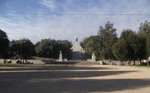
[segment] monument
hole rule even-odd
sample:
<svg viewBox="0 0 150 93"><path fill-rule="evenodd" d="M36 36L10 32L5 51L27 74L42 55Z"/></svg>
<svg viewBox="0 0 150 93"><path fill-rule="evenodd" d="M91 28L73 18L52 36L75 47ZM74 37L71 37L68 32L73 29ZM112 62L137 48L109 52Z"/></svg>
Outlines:
<svg viewBox="0 0 150 93"><path fill-rule="evenodd" d="M59 62L63 62L62 53L62 51L60 51L59 58Z"/></svg>
<svg viewBox="0 0 150 93"><path fill-rule="evenodd" d="M80 60L84 59L84 56L85 52L81 46L78 42L78 38L76 38L76 42L75 43L72 47L71 49L72 51L72 59L75 60Z"/></svg>
<svg viewBox="0 0 150 93"><path fill-rule="evenodd" d="M94 52L93 51L92 58L92 62L96 62L96 57Z"/></svg>

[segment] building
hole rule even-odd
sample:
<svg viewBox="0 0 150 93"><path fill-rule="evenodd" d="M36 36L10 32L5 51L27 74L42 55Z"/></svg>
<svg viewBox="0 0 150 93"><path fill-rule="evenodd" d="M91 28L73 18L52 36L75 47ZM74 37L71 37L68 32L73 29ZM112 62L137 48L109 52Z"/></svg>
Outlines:
<svg viewBox="0 0 150 93"><path fill-rule="evenodd" d="M81 46L78 42L78 39L76 39L76 41L74 45L73 45L71 49L72 51L72 59L75 60L80 60L84 59L84 56L85 52Z"/></svg>

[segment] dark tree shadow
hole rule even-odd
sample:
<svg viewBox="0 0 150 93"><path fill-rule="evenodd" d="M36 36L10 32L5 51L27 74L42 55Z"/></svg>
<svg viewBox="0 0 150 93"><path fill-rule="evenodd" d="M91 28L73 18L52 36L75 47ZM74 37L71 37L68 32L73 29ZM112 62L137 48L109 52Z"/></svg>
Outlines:
<svg viewBox="0 0 150 93"><path fill-rule="evenodd" d="M136 79L108 79L96 80L92 79L94 80L66 80L54 81L50 82L52 81L47 82L49 81L40 82L28 83L32 85L29 86L32 86L33 89L32 89L34 92L35 87L40 87L44 86L43 88L45 89L40 88L35 91L35 92L38 91L38 93L42 93L44 89L44 93L50 93L48 92L59 93L83 93L100 92L108 92L119 91L129 89L136 89L138 88L150 86L150 79L146 80ZM28 93L31 91L29 91L28 90L30 90L30 87L27 87L27 90ZM26 84L28 84L27 82Z"/></svg>
<svg viewBox="0 0 150 93"><path fill-rule="evenodd" d="M128 73L133 72L135 71L49 71L43 72L39 70L39 73L38 71L36 72L14 72L0 73L0 80L7 79L7 77L13 79L25 79L23 78L30 79L34 79L32 78L40 79L42 78L47 79L66 78L71 78L78 77L76 78L85 77L90 77L101 76L114 75Z"/></svg>
<svg viewBox="0 0 150 93"><path fill-rule="evenodd" d="M46 64L75 64L80 63L76 61L72 61L62 62L51 60L40 60Z"/></svg>
<svg viewBox="0 0 150 93"><path fill-rule="evenodd" d="M116 69L118 68L104 67L82 67L84 66L80 67L76 66L64 65L58 65L60 66L54 65L36 65L38 66L30 65L23 65L25 66L20 65L16 66L12 65L6 65L8 66L5 65L4 67L9 67L7 66L12 67L20 67L18 68L13 68L9 69L11 68L7 69L3 68L4 69L0 69L0 71L15 71L30 70L70 70L68 71L73 70L99 70L112 69Z"/></svg>
<svg viewBox="0 0 150 93"><path fill-rule="evenodd" d="M9 80L9 82L1 82L0 85L0 89L1 93L69 93L83 93L100 92L109 92L125 90L130 89L135 89L150 86L150 79L145 80L137 79L106 79L96 80L92 79L94 80L60 80L56 81L50 80L35 82L31 82L24 80L25 81L15 80Z"/></svg>
<svg viewBox="0 0 150 93"><path fill-rule="evenodd" d="M16 72L5 72L5 73L0 72L0 92L3 93L69 93L79 93L98 92L107 92L118 91L128 89L133 89L145 87L150 86L150 79L106 79L102 79L96 80L98 79L83 79L85 80L80 79L76 79L72 80L67 78L74 78L93 77L103 76L116 75L118 74L131 73L136 71L83 71L82 70L90 70L105 69L110 69L108 68L100 68L102 67L97 68L93 67L94 68L86 67L82 67L54 66L39 66L36 68L27 68L25 70L23 69L16 69L16 71ZM22 72L21 71L29 71L27 70L31 70L31 71L27 72ZM35 70L32 72L32 69ZM13 71L15 70L13 69L12 69ZM45 72L42 71L45 70ZM82 71L80 71L77 70L81 70ZM76 71L72 71L75 70L76 70ZM18 72L17 71L20 71L20 72Z"/></svg>

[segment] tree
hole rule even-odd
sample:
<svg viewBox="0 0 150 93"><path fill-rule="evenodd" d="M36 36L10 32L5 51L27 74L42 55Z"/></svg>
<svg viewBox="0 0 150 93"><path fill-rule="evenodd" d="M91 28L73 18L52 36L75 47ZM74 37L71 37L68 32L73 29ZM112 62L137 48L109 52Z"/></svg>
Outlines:
<svg viewBox="0 0 150 93"><path fill-rule="evenodd" d="M138 41L137 46L138 50L137 55L138 60L141 62L141 60L146 58L146 38L139 34L137 35L138 37Z"/></svg>
<svg viewBox="0 0 150 93"><path fill-rule="evenodd" d="M113 58L112 49L112 45L117 41L117 37L116 30L113 26L113 24L109 22L108 21L105 25L105 27L100 26L102 27L100 27L98 32L100 39L100 43L102 47L101 51L100 52L100 56L102 59L106 59Z"/></svg>
<svg viewBox="0 0 150 93"><path fill-rule="evenodd" d="M5 58L9 57L8 56L9 50L9 41L6 33L0 29L0 57Z"/></svg>
<svg viewBox="0 0 150 93"><path fill-rule="evenodd" d="M138 46L137 48L138 44L138 38L136 34L136 33L129 29L125 30L124 29L122 33L121 34L120 39L124 39L127 46L127 59L130 60L136 60L137 58L138 50Z"/></svg>
<svg viewBox="0 0 150 93"><path fill-rule="evenodd" d="M139 32L138 33L142 35L147 36L150 32L150 22L149 22L146 20L143 24L142 22L139 28Z"/></svg>
<svg viewBox="0 0 150 93"><path fill-rule="evenodd" d="M97 59L98 58L100 57L100 48L101 50L100 46L101 48L99 41L100 43L99 38L99 36L91 36L87 38L86 37L82 43L81 41L81 45L84 49L86 53L86 57L89 58L91 58L93 51L95 54Z"/></svg>
<svg viewBox="0 0 150 93"><path fill-rule="evenodd" d="M21 39L19 40L15 40L11 41L11 47L12 55L15 59L19 58L24 59L31 58L31 57L34 53L34 44L28 39Z"/></svg>
<svg viewBox="0 0 150 93"><path fill-rule="evenodd" d="M117 59L121 61L126 61L127 56L128 52L126 41L124 39L120 39L113 45L112 50L113 54L115 57Z"/></svg>
<svg viewBox="0 0 150 93"><path fill-rule="evenodd" d="M57 41L58 47L58 51L62 51L63 57L69 59L71 58L71 53L70 55L71 50L72 49L70 49L72 45L69 41L65 40L59 40ZM57 56L58 56L58 55L57 54Z"/></svg>
<svg viewBox="0 0 150 93"><path fill-rule="evenodd" d="M142 22L139 28L138 34L140 39L142 39L141 42L142 40L141 45L142 46L141 49L142 50L141 53L142 51L141 56L143 58L147 58L145 57L150 55L149 50L150 52L149 46L149 42L150 42L149 38L150 34L150 22L146 21L143 23ZM142 56L142 54L143 54L143 55Z"/></svg>
<svg viewBox="0 0 150 93"><path fill-rule="evenodd" d="M147 35L146 47L147 53L147 57L150 57L150 34Z"/></svg>
<svg viewBox="0 0 150 93"><path fill-rule="evenodd" d="M44 39L40 41L35 48L37 55L43 57L54 58L58 58L59 56L59 51L62 51L63 57L66 58L70 58L70 50L71 46L72 46L70 42L66 40L63 41L59 40L57 41L49 39Z"/></svg>
<svg viewBox="0 0 150 93"><path fill-rule="evenodd" d="M40 41L40 42L35 48L37 55L43 57L51 57L52 59L53 55L52 53L53 51L52 52L53 49L56 45L56 41L54 40L48 39L44 39Z"/></svg>

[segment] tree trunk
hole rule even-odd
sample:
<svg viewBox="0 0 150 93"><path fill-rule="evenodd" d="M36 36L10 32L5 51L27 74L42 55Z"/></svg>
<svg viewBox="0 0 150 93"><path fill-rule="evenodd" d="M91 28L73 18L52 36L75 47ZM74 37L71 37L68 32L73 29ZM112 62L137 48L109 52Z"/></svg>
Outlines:
<svg viewBox="0 0 150 93"><path fill-rule="evenodd" d="M141 60L142 59L138 58L139 62L139 65L141 65Z"/></svg>
<svg viewBox="0 0 150 93"><path fill-rule="evenodd" d="M121 61L121 66L123 66L123 62L121 60L120 63Z"/></svg>
<svg viewBox="0 0 150 93"><path fill-rule="evenodd" d="M128 65L131 66L131 62L132 61L128 60Z"/></svg>
<svg viewBox="0 0 150 93"><path fill-rule="evenodd" d="M147 61L147 66L149 66L149 61Z"/></svg>
<svg viewBox="0 0 150 93"><path fill-rule="evenodd" d="M6 57L4 60L4 63L7 63Z"/></svg>
<svg viewBox="0 0 150 93"><path fill-rule="evenodd" d="M135 59L134 61L134 67L135 65Z"/></svg>

